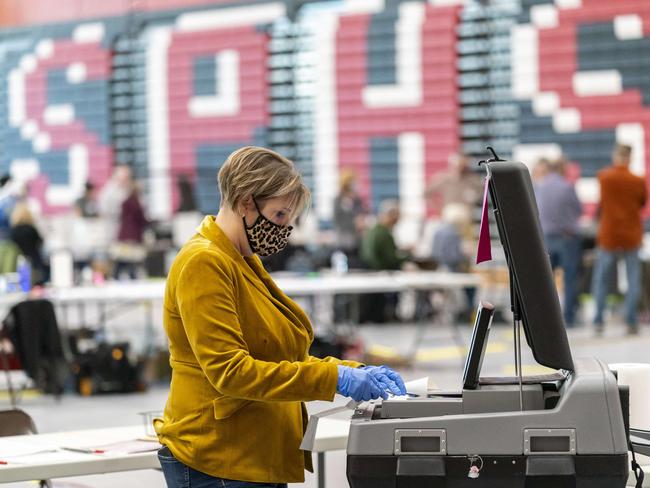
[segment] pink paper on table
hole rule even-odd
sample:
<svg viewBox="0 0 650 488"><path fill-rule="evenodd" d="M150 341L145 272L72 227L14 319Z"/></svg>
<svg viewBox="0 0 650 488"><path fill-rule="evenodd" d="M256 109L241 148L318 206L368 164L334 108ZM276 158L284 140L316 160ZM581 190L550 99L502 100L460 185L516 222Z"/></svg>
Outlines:
<svg viewBox="0 0 650 488"><path fill-rule="evenodd" d="M480 225L476 262L478 264L492 259L491 250L491 240L489 227L488 208L488 197L489 177L486 175L485 182L482 213Z"/></svg>

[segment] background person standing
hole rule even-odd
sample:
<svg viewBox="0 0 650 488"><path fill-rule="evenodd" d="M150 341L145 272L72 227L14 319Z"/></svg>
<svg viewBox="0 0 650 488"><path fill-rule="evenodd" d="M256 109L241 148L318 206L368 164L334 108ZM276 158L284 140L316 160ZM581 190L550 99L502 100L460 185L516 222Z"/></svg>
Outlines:
<svg viewBox="0 0 650 488"><path fill-rule="evenodd" d="M484 188L484 180L482 174L472 170L467 155L460 153L452 153L448 159L448 168L436 174L429 183L425 193L426 197L430 199L431 204L434 209L441 209L448 204L461 204L466 206L469 215L473 215L475 209L481 200Z"/></svg>
<svg viewBox="0 0 650 488"><path fill-rule="evenodd" d="M143 243L143 235L145 230L149 223L142 206L140 202L140 191L139 186L135 183L131 183L131 190L128 197L122 202L117 239L111 247L111 256L114 261L114 279L120 279L123 270L126 270L131 280L137 278L137 270L142 264L146 256L146 249Z"/></svg>
<svg viewBox="0 0 650 488"><path fill-rule="evenodd" d="M123 164L119 164L115 166L112 176L109 181L104 185L99 193L98 200L98 207L99 215L105 219L106 227L106 233L110 244L116 240L119 229L123 202L128 198L131 193L133 182L131 168Z"/></svg>
<svg viewBox="0 0 650 488"><path fill-rule="evenodd" d="M571 328L574 324L577 301L577 283L581 260L581 241L578 222L582 212L582 206L577 196L574 185L566 179L565 172L566 168L563 159L547 162L547 175L535 184L535 190L541 226L553 269L561 268L563 272L564 295L563 312L566 326Z"/></svg>
<svg viewBox="0 0 650 488"><path fill-rule="evenodd" d="M333 220L336 238L336 246L337 250L342 251L347 257L350 266L355 267L359 266L359 256L360 236L363 231L363 220L365 212L361 199L355 188L356 176L352 170L344 170L341 175L340 180L339 192L334 201L334 209Z"/></svg>
<svg viewBox="0 0 650 488"><path fill-rule="evenodd" d="M12 240L29 263L31 268L31 285L42 285L47 279L48 275L42 253L43 239L35 225L34 218L29 208L28 204L24 201L18 201L14 207L11 216L11 226L10 235Z"/></svg>
<svg viewBox="0 0 650 488"><path fill-rule="evenodd" d="M641 211L646 203L647 193L644 179L631 173L629 167L631 156L631 147L627 145L617 144L613 152L613 165L598 172L601 199L600 206L600 223L597 238L597 253L592 282L592 292L596 301L596 314L594 320L597 334L601 334L603 327L603 315L613 266L621 258L625 262L628 287L624 303L624 319L630 335L638 333L637 311L640 294L641 269L638 253L642 238L643 230Z"/></svg>

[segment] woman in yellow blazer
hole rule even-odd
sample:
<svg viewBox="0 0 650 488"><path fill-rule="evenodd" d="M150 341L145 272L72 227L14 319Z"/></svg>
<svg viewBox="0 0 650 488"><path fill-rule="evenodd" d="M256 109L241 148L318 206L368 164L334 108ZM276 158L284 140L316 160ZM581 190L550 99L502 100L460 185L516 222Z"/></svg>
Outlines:
<svg viewBox="0 0 650 488"><path fill-rule="evenodd" d="M162 422L155 425L162 447L158 455L169 488L191 487L195 488L286 487L285 483L304 481L304 469L312 470L310 453L298 450L308 419L304 401L332 400L336 392L357 400L367 400L405 392L404 384L398 374L385 367L364 366L358 363L331 358L320 359L307 355L313 336L311 324L305 312L276 286L256 255L267 255L280 251L286 246L293 219L304 207L309 195L299 173L291 161L270 150L256 147L245 147L231 154L220 170L218 179L222 202L217 216L206 216L195 234L180 251L170 269L164 299L164 325L169 340L172 380Z"/></svg>

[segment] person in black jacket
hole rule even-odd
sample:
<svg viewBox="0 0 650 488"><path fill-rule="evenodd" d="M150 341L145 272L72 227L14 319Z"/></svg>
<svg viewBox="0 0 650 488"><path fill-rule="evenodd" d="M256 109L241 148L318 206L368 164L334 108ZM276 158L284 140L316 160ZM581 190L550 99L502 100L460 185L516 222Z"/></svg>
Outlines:
<svg viewBox="0 0 650 488"><path fill-rule="evenodd" d="M11 215L11 222L10 237L20 250L21 254L28 260L31 266L32 274L32 284L35 285L43 284L46 280L46 269L42 254L43 239L34 224L34 220L31 212L26 202L20 201L15 205Z"/></svg>
<svg viewBox="0 0 650 488"><path fill-rule="evenodd" d="M58 396L63 392L63 388L68 369L56 315L53 304L49 300L39 299L30 299L15 304L1 323L15 349L23 369L28 376L33 379L37 387L47 393L53 393Z"/></svg>

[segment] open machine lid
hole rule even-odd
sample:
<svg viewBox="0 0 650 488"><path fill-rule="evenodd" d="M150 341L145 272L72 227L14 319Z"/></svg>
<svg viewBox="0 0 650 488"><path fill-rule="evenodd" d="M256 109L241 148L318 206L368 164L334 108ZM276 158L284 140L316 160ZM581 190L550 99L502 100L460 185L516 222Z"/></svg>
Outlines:
<svg viewBox="0 0 650 488"><path fill-rule="evenodd" d="M549 256L544 244L533 187L528 169L524 164L516 162L498 161L486 162L489 178L489 192L502 243L516 294L526 339L538 363L551 368L573 370L574 366L558 296L553 277Z"/></svg>

